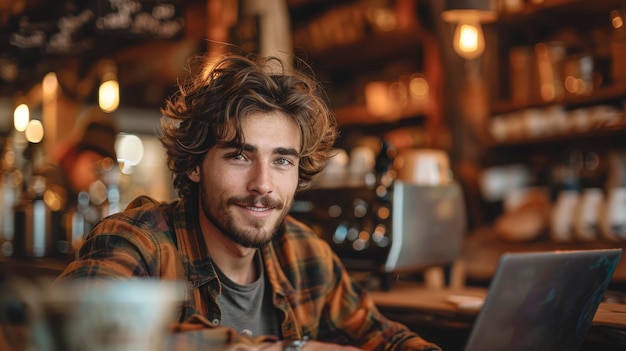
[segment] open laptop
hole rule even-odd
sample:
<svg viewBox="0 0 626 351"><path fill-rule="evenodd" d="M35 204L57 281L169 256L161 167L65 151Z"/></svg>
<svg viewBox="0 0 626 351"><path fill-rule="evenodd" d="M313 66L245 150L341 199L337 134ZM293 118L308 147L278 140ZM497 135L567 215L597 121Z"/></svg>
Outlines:
<svg viewBox="0 0 626 351"><path fill-rule="evenodd" d="M491 282L486 296L466 344L465 351L487 350L492 351L504 350L508 351L579 350L605 292L611 280L621 255L622 249L606 249L602 250L557 251L522 253L508 253L501 256L497 270Z"/></svg>

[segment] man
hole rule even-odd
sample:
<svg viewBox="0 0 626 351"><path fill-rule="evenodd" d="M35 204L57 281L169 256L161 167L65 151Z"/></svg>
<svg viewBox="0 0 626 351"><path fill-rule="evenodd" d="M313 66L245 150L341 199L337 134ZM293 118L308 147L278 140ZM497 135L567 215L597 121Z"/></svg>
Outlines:
<svg viewBox="0 0 626 351"><path fill-rule="evenodd" d="M268 350L331 350L346 345L367 349L440 350L402 325L388 320L379 313L369 295L354 283L328 245L303 224L288 216L295 192L322 170L336 137L336 125L316 82L301 72L291 72L276 58L246 58L231 54L218 62L208 74L195 76L190 82L180 85L180 91L166 103L160 139L167 152L168 164L174 175L173 183L182 199L169 203L159 203L147 198L136 199L125 212L107 218L96 226L81 249L78 259L67 267L60 279L72 279L84 277L150 277L185 280L189 287L180 318L180 329L187 330L199 325L228 333L230 341L239 341Z"/></svg>

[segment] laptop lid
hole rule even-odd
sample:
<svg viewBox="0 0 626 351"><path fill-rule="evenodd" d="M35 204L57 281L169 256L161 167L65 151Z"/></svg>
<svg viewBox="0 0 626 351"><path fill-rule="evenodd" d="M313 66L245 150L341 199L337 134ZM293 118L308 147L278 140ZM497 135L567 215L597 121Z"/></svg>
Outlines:
<svg viewBox="0 0 626 351"><path fill-rule="evenodd" d="M610 282L621 255L622 249L561 251L514 253L508 253L501 256L496 272L491 281L486 298L480 310L465 347L465 351L490 350L522 351L527 350L579 350L605 292Z"/></svg>

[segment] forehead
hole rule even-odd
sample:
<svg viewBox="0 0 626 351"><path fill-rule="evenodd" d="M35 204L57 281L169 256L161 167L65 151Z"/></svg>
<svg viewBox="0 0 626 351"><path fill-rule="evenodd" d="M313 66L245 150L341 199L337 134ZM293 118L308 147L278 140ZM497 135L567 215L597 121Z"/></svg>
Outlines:
<svg viewBox="0 0 626 351"><path fill-rule="evenodd" d="M262 146L274 148L278 147L287 148L292 148L300 152L301 144L301 132L299 127L294 119L282 112L277 111L271 112L254 112L242 118L241 122L243 143L254 146L258 148ZM228 135L234 135L229 132Z"/></svg>

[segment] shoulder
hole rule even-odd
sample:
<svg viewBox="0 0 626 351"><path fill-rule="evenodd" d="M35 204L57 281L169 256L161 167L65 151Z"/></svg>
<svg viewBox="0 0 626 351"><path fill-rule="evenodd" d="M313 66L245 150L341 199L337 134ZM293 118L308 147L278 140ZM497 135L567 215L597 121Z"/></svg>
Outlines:
<svg viewBox="0 0 626 351"><path fill-rule="evenodd" d="M180 200L176 200L171 202L162 202L147 196L139 196L130 202L127 206L124 211L118 213L109 217L129 220L138 225L146 224L153 228L155 224L158 224L163 221L167 221L175 212Z"/></svg>
<svg viewBox="0 0 626 351"><path fill-rule="evenodd" d="M307 271L315 267L314 271L324 271L328 273L332 272L335 268L337 259L329 244L324 240L309 226L301 222L290 216L287 216L284 221L284 227L282 233L276 237L273 243L274 248L279 260L283 266L287 266L299 270L304 267L308 267Z"/></svg>
<svg viewBox="0 0 626 351"><path fill-rule="evenodd" d="M128 205L124 211L113 214L102 219L94 228L91 235L113 234L129 238L135 238L139 236L143 236L148 237L153 240L162 240L171 241L175 238L173 221L175 216L175 209L177 208L179 201L165 202L160 202L146 196L142 196L135 199Z"/></svg>
<svg viewBox="0 0 626 351"><path fill-rule="evenodd" d="M105 217L95 225L83 243L78 253L78 257L62 275L69 277L106 276L116 277L149 276L169 277L177 279L184 276L184 269L178 253L178 247L176 237L176 224L177 213L184 213L178 206L179 201L168 203L161 203L149 198L141 198L133 201L124 211Z"/></svg>
<svg viewBox="0 0 626 351"><path fill-rule="evenodd" d="M328 244L308 225L298 220L291 216L287 216L284 221L284 232L278 238L279 243L284 244L288 242L294 244L295 246L313 249L317 251L330 251L331 250Z"/></svg>

